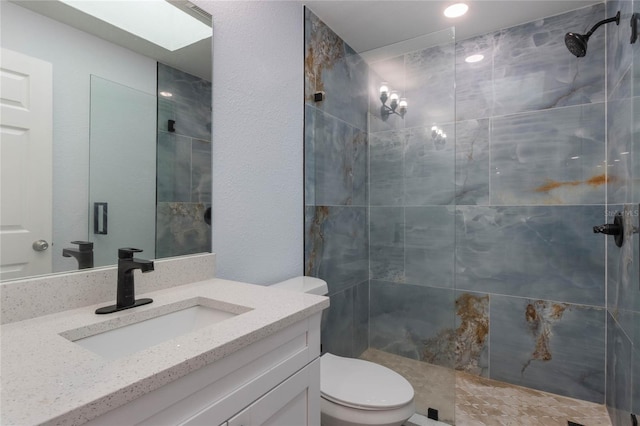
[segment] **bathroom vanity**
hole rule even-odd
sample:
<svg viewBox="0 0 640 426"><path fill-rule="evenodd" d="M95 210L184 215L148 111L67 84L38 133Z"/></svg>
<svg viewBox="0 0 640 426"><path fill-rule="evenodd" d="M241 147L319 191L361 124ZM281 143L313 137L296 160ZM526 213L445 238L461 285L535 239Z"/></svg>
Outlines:
<svg viewBox="0 0 640 426"><path fill-rule="evenodd" d="M60 424L123 425L136 424L159 425L320 425L319 369L321 312L330 302L324 297L218 279L211 279L145 293L154 303L107 315L95 315L96 304L6 324L2 328L2 411L0 421L3 425Z"/></svg>

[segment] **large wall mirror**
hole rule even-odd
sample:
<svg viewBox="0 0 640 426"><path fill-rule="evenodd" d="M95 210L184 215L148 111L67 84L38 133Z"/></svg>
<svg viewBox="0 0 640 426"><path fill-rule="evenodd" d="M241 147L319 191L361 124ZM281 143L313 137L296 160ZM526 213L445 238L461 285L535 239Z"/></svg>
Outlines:
<svg viewBox="0 0 640 426"><path fill-rule="evenodd" d="M112 1L0 1L1 80L0 85L0 134L2 185L0 192L0 281L115 264L119 247L136 247L145 251L139 256L152 259L211 251L210 209L211 198L211 16L187 1ZM170 18L171 24L160 24L160 35L166 36L173 25L178 33L164 40L118 28L137 22L161 22L149 7L160 2L172 13L178 11L183 18ZM128 24L110 23L76 7L89 4L116 6L115 15L131 17L137 12L125 8L133 6L143 17L129 19ZM182 40L190 26L201 27L191 40ZM180 21L192 18L193 24Z"/></svg>

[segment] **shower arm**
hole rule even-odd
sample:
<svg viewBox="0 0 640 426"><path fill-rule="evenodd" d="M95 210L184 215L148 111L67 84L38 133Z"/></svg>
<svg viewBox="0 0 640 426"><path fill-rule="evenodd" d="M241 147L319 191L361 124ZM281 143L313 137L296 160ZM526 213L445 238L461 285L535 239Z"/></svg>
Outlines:
<svg viewBox="0 0 640 426"><path fill-rule="evenodd" d="M616 22L616 25L619 25L620 17L620 12L618 11L616 15L616 16L601 21L595 24L588 33L585 34L585 38L589 38L595 31L598 28L602 25L612 22Z"/></svg>

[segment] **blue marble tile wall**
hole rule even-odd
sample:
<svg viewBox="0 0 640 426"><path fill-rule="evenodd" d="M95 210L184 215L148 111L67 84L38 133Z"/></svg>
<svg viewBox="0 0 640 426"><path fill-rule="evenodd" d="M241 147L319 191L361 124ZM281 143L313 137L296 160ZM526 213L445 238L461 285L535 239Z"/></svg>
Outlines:
<svg viewBox="0 0 640 426"><path fill-rule="evenodd" d="M158 257L166 257L211 251L211 230L204 220L205 211L211 204L211 83L207 81L158 62L158 93L171 93L170 97L158 96L157 176L156 251ZM169 131L169 120L174 120L174 132Z"/></svg>
<svg viewBox="0 0 640 426"><path fill-rule="evenodd" d="M607 132L608 144L607 148L609 181L607 196L607 211L609 218L617 212L622 212L626 231L623 246L619 248L609 239L607 243L607 357L606 375L607 379L606 402L613 426L630 425L630 413L640 413L640 282L639 265L640 255L638 237L633 235L632 230L638 226L640 194L638 179L640 175L640 149L636 148L640 140L640 53L640 44L629 44L630 29L629 25L631 14L639 12L640 1L636 0L615 0L606 2L606 14L613 16L620 10L621 18L620 27L612 26L606 28L607 42Z"/></svg>
<svg viewBox="0 0 640 426"><path fill-rule="evenodd" d="M369 293L368 259L369 255L368 216L368 144L367 124L368 102L368 67L361 57L306 7L305 9L305 255L305 275L318 277L327 281L331 306L323 312L322 337L323 351L338 355L356 357L368 347ZM317 92L325 92L325 99L315 103L312 96Z"/></svg>
<svg viewBox="0 0 640 426"><path fill-rule="evenodd" d="M567 31L585 32L608 13L603 3L540 20L370 64L370 293L370 347L500 380L604 404L607 316L605 292L605 238L592 232L592 227L605 221L607 195L615 183L607 180L606 112L605 31L597 32L590 38L588 56L578 59L568 52L563 41ZM405 95L410 106L404 120L380 119L377 88L383 80ZM484 61L467 64L466 56L483 53Z"/></svg>

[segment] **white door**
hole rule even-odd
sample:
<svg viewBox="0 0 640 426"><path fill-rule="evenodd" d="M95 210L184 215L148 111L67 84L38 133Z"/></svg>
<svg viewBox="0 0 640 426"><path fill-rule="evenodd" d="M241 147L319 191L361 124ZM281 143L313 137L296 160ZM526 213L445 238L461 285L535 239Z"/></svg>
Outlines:
<svg viewBox="0 0 640 426"><path fill-rule="evenodd" d="M2 48L0 55L0 276L2 280L49 273L52 267L51 253L52 223L52 67L50 63Z"/></svg>

